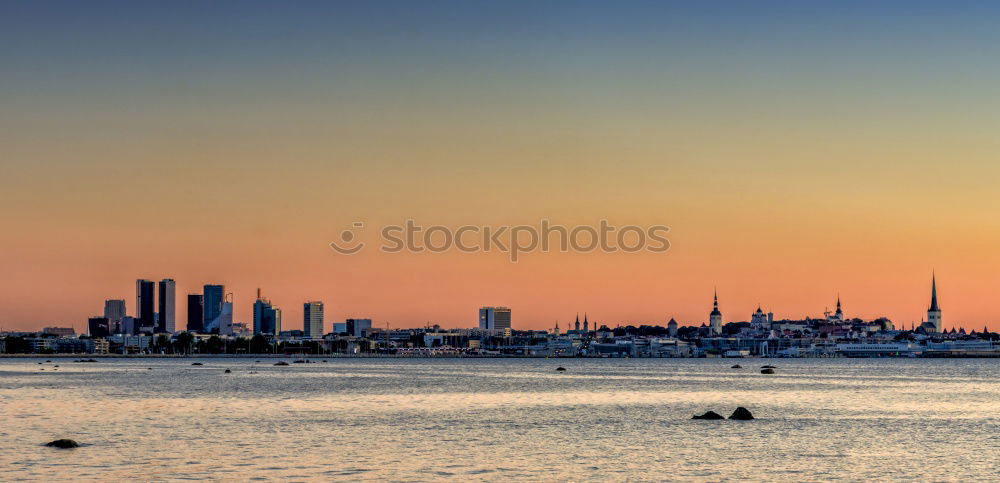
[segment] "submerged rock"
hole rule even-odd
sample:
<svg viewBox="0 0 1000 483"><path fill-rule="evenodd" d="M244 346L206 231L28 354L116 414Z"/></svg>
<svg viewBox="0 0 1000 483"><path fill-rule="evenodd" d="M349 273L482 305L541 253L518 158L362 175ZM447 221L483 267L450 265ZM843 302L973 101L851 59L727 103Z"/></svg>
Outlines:
<svg viewBox="0 0 1000 483"><path fill-rule="evenodd" d="M557 368L556 371L561 372L563 372L567 370L566 368L560 366L560 367Z"/></svg>
<svg viewBox="0 0 1000 483"><path fill-rule="evenodd" d="M702 415L696 415L692 417L692 419L701 420L721 420L726 418L713 411L708 411Z"/></svg>
<svg viewBox="0 0 1000 483"><path fill-rule="evenodd" d="M277 366L288 366L289 364L287 362L283 361L279 361L272 365Z"/></svg>
<svg viewBox="0 0 1000 483"><path fill-rule="evenodd" d="M224 373L228 374L232 372L231 371L228 367L227 369L225 369Z"/></svg>
<svg viewBox="0 0 1000 483"><path fill-rule="evenodd" d="M760 369L772 369L776 368L776 366L770 365L765 365L760 367L762 368Z"/></svg>
<svg viewBox="0 0 1000 483"><path fill-rule="evenodd" d="M755 419L750 411L743 407L738 407L732 414L729 418L731 420L751 420Z"/></svg>
<svg viewBox="0 0 1000 483"><path fill-rule="evenodd" d="M195 362L190 365L195 366L201 366L204 364L200 362Z"/></svg>
<svg viewBox="0 0 1000 483"><path fill-rule="evenodd" d="M80 446L76 441L69 439L60 439L49 442L45 446L58 448L65 449L72 448L76 448Z"/></svg>
<svg viewBox="0 0 1000 483"><path fill-rule="evenodd" d="M733 369L738 369L742 368L742 366L738 364L736 364L730 367Z"/></svg>
<svg viewBox="0 0 1000 483"><path fill-rule="evenodd" d="M775 374L775 372L773 368L766 368L761 370L761 374Z"/></svg>

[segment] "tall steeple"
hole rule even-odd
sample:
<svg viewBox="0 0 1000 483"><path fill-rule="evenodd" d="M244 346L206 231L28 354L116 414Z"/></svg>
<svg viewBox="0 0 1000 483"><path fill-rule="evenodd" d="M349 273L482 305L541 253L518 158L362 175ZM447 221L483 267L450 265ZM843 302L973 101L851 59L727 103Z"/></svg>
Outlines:
<svg viewBox="0 0 1000 483"><path fill-rule="evenodd" d="M932 285L931 304L929 310L934 311L938 311L940 310L938 305L936 287L936 274L932 273Z"/></svg>
<svg viewBox="0 0 1000 483"><path fill-rule="evenodd" d="M576 331L579 331L580 329L580 322L579 318L578 313L577 313L574 327Z"/></svg>
<svg viewBox="0 0 1000 483"><path fill-rule="evenodd" d="M718 303L717 290L715 290L713 300L713 309L710 314L709 321L709 326L711 330L714 334L722 334L722 314L718 307Z"/></svg>
<svg viewBox="0 0 1000 483"><path fill-rule="evenodd" d="M943 330L942 312L938 304L936 288L936 274L932 273L932 286L931 303L927 313L927 322L933 325L934 331L939 333Z"/></svg>

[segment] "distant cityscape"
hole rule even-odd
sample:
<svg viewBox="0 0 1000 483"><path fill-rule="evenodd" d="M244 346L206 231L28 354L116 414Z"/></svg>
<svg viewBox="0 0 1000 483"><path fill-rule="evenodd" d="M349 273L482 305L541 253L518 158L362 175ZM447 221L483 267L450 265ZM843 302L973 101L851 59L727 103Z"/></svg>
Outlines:
<svg viewBox="0 0 1000 483"><path fill-rule="evenodd" d="M987 330L945 329L938 299L936 277L932 276L926 319L908 328L896 326L886 317L869 320L847 317L838 296L835 310L817 318L775 320L773 313L758 306L747 321L724 323L717 291L706 322L682 325L672 318L664 325L617 325L613 328L577 314L572 326L561 328L557 322L550 330L515 330L510 307L490 306L479 308L477 328L443 329L437 325L408 329L380 327L368 318L352 318L326 325L323 301L304 301L302 328L284 327L281 312L258 288L251 325L233 321L233 296L220 284L205 284L201 293L187 295L186 329L177 329L175 280L136 280L135 316L127 315L126 299L105 299L103 315L88 318L86 334L77 334L73 327L48 327L39 332L0 332L0 354L59 354L185 355L236 354L417 356L636 357L1000 357L1000 335Z"/></svg>

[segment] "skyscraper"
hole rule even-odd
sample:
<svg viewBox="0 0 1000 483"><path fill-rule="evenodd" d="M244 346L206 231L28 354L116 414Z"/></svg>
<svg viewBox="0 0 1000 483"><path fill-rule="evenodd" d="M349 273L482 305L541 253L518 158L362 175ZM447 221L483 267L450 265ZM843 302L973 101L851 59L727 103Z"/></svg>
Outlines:
<svg viewBox="0 0 1000 483"><path fill-rule="evenodd" d="M722 334L722 314L719 309L718 304L717 291L714 295L713 309L710 315L710 319L709 324L712 334Z"/></svg>
<svg viewBox="0 0 1000 483"><path fill-rule="evenodd" d="M262 297L260 289L258 289L257 299L254 304L253 330L255 334L273 335L277 336L281 330L281 310L272 306L271 302Z"/></svg>
<svg viewBox="0 0 1000 483"><path fill-rule="evenodd" d="M164 279L159 282L158 289L158 315L156 332L161 333L171 333L175 332L175 297L176 285L174 279Z"/></svg>
<svg viewBox="0 0 1000 483"><path fill-rule="evenodd" d="M304 303L304 314L303 329L306 338L315 339L319 339L323 337L324 333L324 306L322 302L318 301L313 301Z"/></svg>
<svg viewBox="0 0 1000 483"><path fill-rule="evenodd" d="M135 334L145 330L152 331L155 326L155 307L154 298L155 286L154 282L149 280L139 279L136 283L136 296L137 300L136 307L136 325Z"/></svg>
<svg viewBox="0 0 1000 483"><path fill-rule="evenodd" d="M187 330L193 332L201 332L204 330L203 311L203 294L187 294Z"/></svg>
<svg viewBox="0 0 1000 483"><path fill-rule="evenodd" d="M125 300L115 299L109 299L105 301L104 310L104 317L108 319L109 332L116 334L122 332L122 320L126 315L126 304Z"/></svg>
<svg viewBox="0 0 1000 483"><path fill-rule="evenodd" d="M486 330L500 330L512 328L511 321L511 309L506 307L501 307L482 307L479 311L479 328Z"/></svg>
<svg viewBox="0 0 1000 483"><path fill-rule="evenodd" d="M932 289L930 306L927 312L927 322L933 326L933 331L940 333L943 329L942 312L938 304L936 288L936 275L932 273Z"/></svg>
<svg viewBox="0 0 1000 483"><path fill-rule="evenodd" d="M203 314L202 319L203 327L203 331L208 332L213 324L222 312L223 305L225 302L225 289L224 285L218 285L208 284L203 286Z"/></svg>

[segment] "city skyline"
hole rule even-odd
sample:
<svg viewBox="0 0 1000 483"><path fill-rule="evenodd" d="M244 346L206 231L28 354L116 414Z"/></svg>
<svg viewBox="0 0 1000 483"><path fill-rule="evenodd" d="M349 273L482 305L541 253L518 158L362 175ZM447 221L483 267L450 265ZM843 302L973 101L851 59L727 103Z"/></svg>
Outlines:
<svg viewBox="0 0 1000 483"><path fill-rule="evenodd" d="M761 303L789 316L819 315L840 294L853 313L908 324L925 316L928 274L937 271L950 322L1000 330L1000 307L992 302L1000 280L1000 226L992 212L999 175L995 134L1000 125L999 4L973 1L960 8L928 2L842 2L807 6L787 0L720 6L709 3L558 4L453 2L418 5L404 2L312 3L283 10L254 0L208 7L182 1L170 6L100 1L49 9L32 2L9 2L0 7L0 58L7 74L0 81L0 143L3 147L0 210L8 228L0 241L0 326L14 330L83 322L101 312L94 300L125 299L134 310L134 279L176 279L176 320L185 314L187 294L201 293L203 283L222 283L235 297L235 321L247 321L257 286L297 324L306 300L324 300L329 320L361 316L402 326L431 321L452 327L471 324L468 308L492 303L515 307L524 326L543 328L582 309L609 321L701 320L710 287L719 287L724 313L743 313ZM358 221L368 227L357 236L370 241L380 227L412 219L426 226L532 224L544 218L563 225L668 225L670 248L666 253L526 253L515 263L498 253L382 253L375 249L344 257L328 247Z"/></svg>
<svg viewBox="0 0 1000 483"><path fill-rule="evenodd" d="M155 299L143 303L144 287L152 284L149 280L136 279L135 309L129 310L128 301L111 298L105 299L103 312L87 316L88 320L102 316L113 330L120 325L122 316L135 319L134 331L149 328L149 332L172 333L188 330L202 333L205 317L218 318L220 314L228 317L228 326L238 323L247 326L251 332L275 335L279 332L291 330L302 330L308 338L327 332L337 320L356 320L357 313L326 318L325 301L312 299L303 301L301 317L292 320L302 320L301 328L294 322L282 325L282 307L262 295L262 289L258 286L248 321L239 319L234 293L228 292L223 284L203 284L203 294L187 294L188 305L182 312L177 306L173 291L176 283L173 279L163 279L158 284L158 294ZM755 311L748 311L745 319L740 311L721 312L718 289L714 288L710 314L702 319L679 319L682 325L699 326L703 324L716 334L721 334L723 324L734 322L754 322L766 313L768 320L800 320L810 318L816 320L833 316L838 320L889 318L899 331L917 327L926 322L934 326L935 333L950 329L977 330L983 327L990 328L990 324L965 321L953 321L946 325L942 323L942 311L939 305L936 273L931 273L930 296L924 316L916 320L900 321L884 316L864 316L859 313L846 313L842 311L842 296L837 293L834 312L826 305L822 313L784 314L780 311L775 316L775 308L758 302ZM478 318L471 324L457 323L449 326L436 320L426 320L419 323L391 325L392 328L412 328L437 325L447 329L458 328L537 330L548 330L559 324L559 318L545 323L529 323L524 326L511 326L511 308L503 306L481 306L478 310ZM668 321L675 322L679 317L668 315L664 318L649 320L610 320L594 317L594 330L600 325L611 327L630 325L666 326ZM151 325L143 325L140 307L146 303L160 309L148 316L155 322ZM187 319L167 323L160 315L165 307L172 313L187 313ZM206 298L217 301L217 309L206 309L203 302ZM215 326L204 330L227 333L233 329ZM161 298L168 285L169 303ZM390 322L376 320L379 327ZM196 310L192 312L191 302L197 303ZM48 323L46 327L61 325L57 323ZM584 311L584 319L588 320L589 312ZM494 313L503 315L494 321ZM564 322L564 328L572 327L568 322ZM77 324L61 324L75 328ZM579 325L579 310L575 322Z"/></svg>

